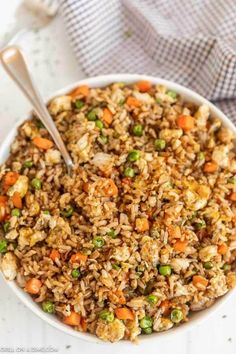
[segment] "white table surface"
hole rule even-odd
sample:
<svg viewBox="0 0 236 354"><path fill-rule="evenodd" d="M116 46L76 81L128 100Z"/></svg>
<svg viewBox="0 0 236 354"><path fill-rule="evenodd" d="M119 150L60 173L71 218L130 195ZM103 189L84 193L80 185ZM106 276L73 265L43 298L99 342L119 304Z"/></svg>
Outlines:
<svg viewBox="0 0 236 354"><path fill-rule="evenodd" d="M53 350L62 353L104 354L113 352L115 354L121 353L121 348L114 345L100 345L87 343L60 332L46 324L23 305L0 278L0 352L40 352L49 352ZM60 18L56 18L49 26L37 33L28 33L21 39L19 43L24 50L38 86L45 97L67 84L84 77L83 72L75 61L73 54L64 32L63 24ZM197 354L201 353L228 354L236 354L236 333L235 329L236 309L236 293L217 313L190 332L181 334L169 340L156 341L148 344L130 345L122 349L123 353L139 353L152 354L156 353L167 354ZM0 142L18 119L27 112L29 106L22 95L0 67ZM12 19L15 9L21 0L0 0L0 36L5 32L9 23Z"/></svg>

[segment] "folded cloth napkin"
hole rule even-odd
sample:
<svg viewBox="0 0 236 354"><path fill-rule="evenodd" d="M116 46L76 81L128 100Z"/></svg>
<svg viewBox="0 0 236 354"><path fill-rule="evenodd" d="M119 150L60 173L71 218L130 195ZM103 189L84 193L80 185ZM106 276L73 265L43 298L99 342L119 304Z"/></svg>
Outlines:
<svg viewBox="0 0 236 354"><path fill-rule="evenodd" d="M236 0L191 0L187 1L179 0L61 0L61 11L69 37L77 58L86 74L90 76L112 73L138 73L152 75L171 80L191 88L205 97L215 102L230 118L236 122L236 38L235 34L236 24Z"/></svg>

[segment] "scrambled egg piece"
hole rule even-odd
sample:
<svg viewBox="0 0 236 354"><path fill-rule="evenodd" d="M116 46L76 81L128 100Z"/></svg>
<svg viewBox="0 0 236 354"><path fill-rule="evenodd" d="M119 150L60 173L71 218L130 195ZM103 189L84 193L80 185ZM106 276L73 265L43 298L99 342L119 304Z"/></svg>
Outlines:
<svg viewBox="0 0 236 354"><path fill-rule="evenodd" d="M70 96L59 96L61 97L56 97L56 98L52 100L49 106L49 112L55 115L63 111L71 110L72 106L72 101Z"/></svg>
<svg viewBox="0 0 236 354"><path fill-rule="evenodd" d="M98 337L105 341L116 342L120 340L124 337L125 331L125 326L121 320L115 319L113 322L109 323L106 322L101 320L102 321L98 321L97 327L96 329L96 333Z"/></svg>
<svg viewBox="0 0 236 354"><path fill-rule="evenodd" d="M4 275L7 280L14 280L17 274L17 261L16 257L13 253L9 252L7 252L3 257L2 259L1 266L2 271Z"/></svg>
<svg viewBox="0 0 236 354"><path fill-rule="evenodd" d="M19 176L19 177L14 185L10 188L9 189L7 193L10 197L16 192L20 193L21 198L23 198L26 194L28 190L28 184L29 186L28 177L24 176Z"/></svg>
<svg viewBox="0 0 236 354"><path fill-rule="evenodd" d="M154 266L157 265L159 258L159 249L157 241L153 240L151 238L145 242L142 246L140 254L141 254L141 258L145 261L150 263L154 265Z"/></svg>

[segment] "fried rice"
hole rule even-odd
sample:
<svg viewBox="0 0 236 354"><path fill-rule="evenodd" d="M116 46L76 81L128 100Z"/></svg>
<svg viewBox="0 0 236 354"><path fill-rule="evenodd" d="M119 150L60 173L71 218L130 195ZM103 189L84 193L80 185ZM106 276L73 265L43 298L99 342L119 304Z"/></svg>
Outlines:
<svg viewBox="0 0 236 354"><path fill-rule="evenodd" d="M235 286L236 227L236 161L234 149L234 135L217 117L213 117L207 105L197 106L189 102L185 102L181 96L161 85L155 86L145 80L133 84L117 83L101 88L90 88L85 85L79 87L68 95L57 97L51 101L48 108L75 164L70 176L59 152L46 129L36 117L24 122L18 130L18 134L11 146L10 156L0 169L0 240L1 268L6 279L15 281L22 290L28 292L44 311L58 317L61 321L79 331L91 333L106 341L115 342L125 338L135 342L140 334L148 335L154 332L164 331L190 320L193 312L205 309Z"/></svg>

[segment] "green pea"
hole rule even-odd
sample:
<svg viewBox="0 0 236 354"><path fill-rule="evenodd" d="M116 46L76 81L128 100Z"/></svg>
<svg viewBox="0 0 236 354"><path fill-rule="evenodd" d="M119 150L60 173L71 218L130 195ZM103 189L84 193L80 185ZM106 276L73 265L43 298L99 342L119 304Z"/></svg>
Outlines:
<svg viewBox="0 0 236 354"><path fill-rule="evenodd" d="M125 102L125 99L120 99L120 101L118 103L119 106L123 106Z"/></svg>
<svg viewBox="0 0 236 354"><path fill-rule="evenodd" d="M69 218L73 215L74 209L74 208L70 205L61 212L62 216L67 217L65 218Z"/></svg>
<svg viewBox="0 0 236 354"><path fill-rule="evenodd" d="M108 137L103 135L100 135L98 139L98 141L102 144L107 144L108 142Z"/></svg>
<svg viewBox="0 0 236 354"><path fill-rule="evenodd" d="M3 225L3 229L6 234L9 230L10 226L10 222L5 222Z"/></svg>
<svg viewBox="0 0 236 354"><path fill-rule="evenodd" d="M49 210L45 210L44 209L43 214L47 215L51 215L50 214Z"/></svg>
<svg viewBox="0 0 236 354"><path fill-rule="evenodd" d="M147 296L146 299L149 304L154 305L158 302L158 297L155 295L151 294Z"/></svg>
<svg viewBox="0 0 236 354"><path fill-rule="evenodd" d="M40 179L36 178L34 178L31 182L32 187L36 190L40 190L42 187L42 183Z"/></svg>
<svg viewBox="0 0 236 354"><path fill-rule="evenodd" d="M1 254L6 253L7 249L7 241L5 239L1 239L3 240L0 240L0 252Z"/></svg>
<svg viewBox="0 0 236 354"><path fill-rule="evenodd" d="M147 335L151 334L153 331L154 330L150 327L146 328L144 328L142 329L142 333L146 334Z"/></svg>
<svg viewBox="0 0 236 354"><path fill-rule="evenodd" d="M233 184L235 184L236 182L235 178L231 177L233 178L230 178L228 179L228 183Z"/></svg>
<svg viewBox="0 0 236 354"><path fill-rule="evenodd" d="M226 263L225 263L222 268L224 270L222 271L228 272L226 271L230 271L231 267L231 265Z"/></svg>
<svg viewBox="0 0 236 354"><path fill-rule="evenodd" d="M53 302L49 301L44 301L42 304L42 308L44 312L51 314L54 314L55 312L55 304L54 306Z"/></svg>
<svg viewBox="0 0 236 354"><path fill-rule="evenodd" d="M33 162L29 160L30 161L25 161L23 165L25 168L31 168L33 166Z"/></svg>
<svg viewBox="0 0 236 354"><path fill-rule="evenodd" d="M78 268L74 268L71 273L71 276L74 278L79 278L80 274L80 272Z"/></svg>
<svg viewBox="0 0 236 354"><path fill-rule="evenodd" d="M97 119L97 115L95 111L90 111L87 115L87 119L90 121L95 121Z"/></svg>
<svg viewBox="0 0 236 354"><path fill-rule="evenodd" d="M156 98L156 102L159 104L162 104L162 100L160 98Z"/></svg>
<svg viewBox="0 0 236 354"><path fill-rule="evenodd" d="M195 224L196 229L199 230L205 228L206 228L206 223L203 219L201 222Z"/></svg>
<svg viewBox="0 0 236 354"><path fill-rule="evenodd" d="M208 270L213 268L213 263L209 261L207 263L206 261L203 265L204 268Z"/></svg>
<svg viewBox="0 0 236 354"><path fill-rule="evenodd" d="M183 319L183 312L179 309L173 309L171 313L171 321L175 323L178 323L182 321Z"/></svg>
<svg viewBox="0 0 236 354"><path fill-rule="evenodd" d="M75 105L77 109L81 109L84 105L84 102L81 100L77 99L75 102Z"/></svg>
<svg viewBox="0 0 236 354"><path fill-rule="evenodd" d="M119 267L121 266L115 263L113 263L112 266L113 269L119 271L121 267Z"/></svg>
<svg viewBox="0 0 236 354"><path fill-rule="evenodd" d="M132 131L133 133L133 135L140 137L143 135L143 126L140 124L138 124L134 126Z"/></svg>
<svg viewBox="0 0 236 354"><path fill-rule="evenodd" d="M131 150L133 151L130 151L128 155L128 159L130 162L134 162L138 160L139 160L140 156L140 152L136 150Z"/></svg>
<svg viewBox="0 0 236 354"><path fill-rule="evenodd" d="M104 246L105 242L106 241L102 238L104 237L98 236L94 237L94 238L92 242L93 244L96 248L100 248Z"/></svg>
<svg viewBox="0 0 236 354"><path fill-rule="evenodd" d="M159 267L159 273L164 276L170 276L172 272L171 266L169 265L163 265Z"/></svg>
<svg viewBox="0 0 236 354"><path fill-rule="evenodd" d="M133 168L127 167L124 171L124 176L133 178L135 176L135 172Z"/></svg>
<svg viewBox="0 0 236 354"><path fill-rule="evenodd" d="M104 126L102 121L100 120L96 120L95 123L96 127L100 129L100 130L103 129Z"/></svg>
<svg viewBox="0 0 236 354"><path fill-rule="evenodd" d="M99 314L100 319L104 320L105 321L110 323L114 321L114 313L113 313L109 311L104 309L105 310L102 310Z"/></svg>
<svg viewBox="0 0 236 354"><path fill-rule="evenodd" d="M197 157L197 159L201 161L205 160L205 153L203 152L198 152Z"/></svg>
<svg viewBox="0 0 236 354"><path fill-rule="evenodd" d="M115 239L117 236L114 229L110 229L107 233L107 235L111 237L113 239Z"/></svg>
<svg viewBox="0 0 236 354"><path fill-rule="evenodd" d="M153 326L153 321L151 317L149 316L144 316L139 322L140 327L143 329L149 328Z"/></svg>
<svg viewBox="0 0 236 354"><path fill-rule="evenodd" d="M178 94L174 91L170 90L168 90L166 94L170 97L174 99L176 99L177 95Z"/></svg>
<svg viewBox="0 0 236 354"><path fill-rule="evenodd" d="M156 139L154 143L155 148L157 151L161 151L165 149L166 145L166 141L163 139Z"/></svg>
<svg viewBox="0 0 236 354"><path fill-rule="evenodd" d="M13 210L12 208L11 215L13 216L20 217L21 213L20 209L16 208L14 208Z"/></svg>
<svg viewBox="0 0 236 354"><path fill-rule="evenodd" d="M45 127L41 120L37 120L36 123L37 128L42 129L40 128L45 128Z"/></svg>

